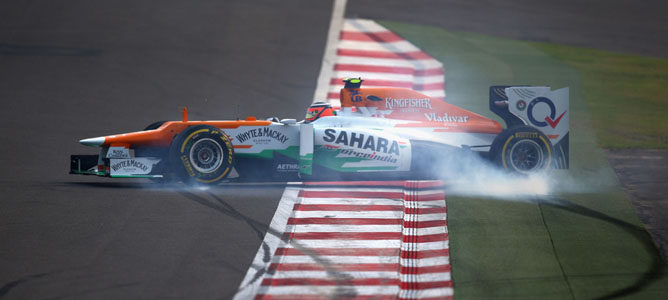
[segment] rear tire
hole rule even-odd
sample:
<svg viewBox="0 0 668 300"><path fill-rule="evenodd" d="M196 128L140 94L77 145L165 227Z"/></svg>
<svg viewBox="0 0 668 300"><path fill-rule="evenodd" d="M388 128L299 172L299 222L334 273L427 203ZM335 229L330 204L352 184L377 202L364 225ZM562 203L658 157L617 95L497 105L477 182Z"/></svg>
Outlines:
<svg viewBox="0 0 668 300"><path fill-rule="evenodd" d="M218 128L206 125L199 125L190 127L178 134L173 141L170 147L169 155L171 171L186 183L205 184L216 184L228 176L232 168L234 154L232 145L228 137Z"/></svg>
<svg viewBox="0 0 668 300"><path fill-rule="evenodd" d="M551 169L554 152L553 146L547 137L542 132L535 128L523 125L504 130L496 137L492 144L490 151L490 159L500 167L507 171L526 175L549 171Z"/></svg>

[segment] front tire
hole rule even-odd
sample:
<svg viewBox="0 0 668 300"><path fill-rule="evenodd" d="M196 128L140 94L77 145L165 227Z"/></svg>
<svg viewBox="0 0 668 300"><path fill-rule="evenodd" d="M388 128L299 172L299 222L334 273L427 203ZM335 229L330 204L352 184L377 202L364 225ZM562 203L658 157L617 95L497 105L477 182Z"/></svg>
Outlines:
<svg viewBox="0 0 668 300"><path fill-rule="evenodd" d="M206 125L199 125L190 127L178 134L173 141L171 145L169 154L171 169L174 173L186 183L207 184L216 184L228 176L232 168L234 152L232 145L228 137L218 128Z"/></svg>
<svg viewBox="0 0 668 300"><path fill-rule="evenodd" d="M496 137L492 144L490 151L490 159L500 167L509 172L528 175L543 172L550 170L554 152L553 146L547 137L542 132L535 128L523 125L509 128L503 131Z"/></svg>

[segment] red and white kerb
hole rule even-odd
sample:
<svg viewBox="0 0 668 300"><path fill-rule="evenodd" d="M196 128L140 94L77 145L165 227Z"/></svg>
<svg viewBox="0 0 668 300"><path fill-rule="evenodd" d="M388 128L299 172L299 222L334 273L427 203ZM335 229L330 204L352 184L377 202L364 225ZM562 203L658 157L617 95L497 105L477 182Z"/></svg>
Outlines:
<svg viewBox="0 0 668 300"><path fill-rule="evenodd" d="M383 299L451 299L453 294L449 260L446 204L441 181L394 181L390 182L334 182L306 183L286 189L270 227L252 265L241 285L234 299L328 299L332 298Z"/></svg>
<svg viewBox="0 0 668 300"><path fill-rule="evenodd" d="M443 100L446 96L443 67L441 63L412 44L372 20L356 19L345 19L337 47L334 70L326 100L335 107L340 107L339 92L343 86L342 79L351 77L364 79L363 87L400 87L413 89L434 98Z"/></svg>

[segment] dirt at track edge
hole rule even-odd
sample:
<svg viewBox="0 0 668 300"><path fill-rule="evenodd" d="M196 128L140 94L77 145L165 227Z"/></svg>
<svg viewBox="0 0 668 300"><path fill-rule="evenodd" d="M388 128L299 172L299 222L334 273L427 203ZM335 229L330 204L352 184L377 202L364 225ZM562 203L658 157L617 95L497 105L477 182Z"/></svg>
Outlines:
<svg viewBox="0 0 668 300"><path fill-rule="evenodd" d="M631 200L639 217L651 235L663 256L664 260L668 260L668 186L666 180L668 176L668 150L640 149L607 149L606 153L609 161L621 183L623 188Z"/></svg>

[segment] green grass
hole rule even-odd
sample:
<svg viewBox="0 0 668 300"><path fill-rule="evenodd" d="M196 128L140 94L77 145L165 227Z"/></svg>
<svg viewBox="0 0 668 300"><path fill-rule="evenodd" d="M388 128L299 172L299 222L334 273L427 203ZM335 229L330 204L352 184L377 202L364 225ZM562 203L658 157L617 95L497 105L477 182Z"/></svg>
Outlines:
<svg viewBox="0 0 668 300"><path fill-rule="evenodd" d="M599 143L603 148L668 148L668 78L668 59L653 58L598 50L543 43L532 43L536 48L558 59L580 71L582 75L584 98L588 105L592 114L593 123Z"/></svg>
<svg viewBox="0 0 668 300"><path fill-rule="evenodd" d="M456 299L502 298L513 299L592 299L632 285L650 269L657 256L636 238L639 232L629 232L602 219L534 203L448 196L448 204L451 257ZM644 145L631 138L624 140L618 136L619 128L603 133L595 129L606 123L601 118L615 118L611 113L591 114L596 102L590 102L591 95L600 95L598 101L604 103L614 94L613 104L622 106L618 111L632 113L631 122L645 123L646 115L660 114L652 103L666 103L658 98L629 101L623 95L632 94L633 85L618 84L605 77L605 70L623 73L614 76L625 79L646 76L654 78L644 84L646 91L658 87L666 76L635 75L624 70L640 70L630 65L635 61L644 61L651 65L652 59L618 58L628 65L618 68L591 63L591 56L601 56L600 51L586 50L578 52L576 48L518 41L482 35L393 22L380 23L413 43L443 63L445 68L448 102L499 120L488 110L488 87L492 85L513 84L548 85L553 88L570 87L570 118L571 170L553 172L557 185L567 186L558 197L625 222L641 226L633 208L622 190L599 145L623 147ZM663 299L668 292L668 278L664 277L630 296L635 299ZM665 147L665 141L646 138L641 143L652 141L654 147ZM635 135L652 137L650 124ZM620 120L609 127L623 128ZM624 91L607 91L623 87ZM597 85L590 82L601 80Z"/></svg>

